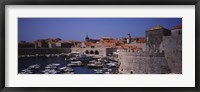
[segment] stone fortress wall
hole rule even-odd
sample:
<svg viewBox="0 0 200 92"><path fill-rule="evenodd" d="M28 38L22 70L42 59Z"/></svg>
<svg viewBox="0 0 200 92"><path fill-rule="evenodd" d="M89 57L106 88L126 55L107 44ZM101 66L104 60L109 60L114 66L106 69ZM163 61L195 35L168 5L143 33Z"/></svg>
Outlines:
<svg viewBox="0 0 200 92"><path fill-rule="evenodd" d="M182 34L181 36L182 32L182 29L175 29L177 30L172 30L171 33L172 33L171 36L164 36L163 41L161 45L160 50L164 51L165 53L165 57L170 68L172 73L182 73Z"/></svg>
<svg viewBox="0 0 200 92"><path fill-rule="evenodd" d="M152 54L145 52L138 52L140 53L134 52L119 52L119 65L120 63L119 71L120 73L129 74L133 73L134 74L156 74L169 73L171 72L166 60L163 53L158 53Z"/></svg>
<svg viewBox="0 0 200 92"><path fill-rule="evenodd" d="M149 47L149 45L146 45L146 47L147 51L135 52L130 51L126 50L122 50L118 52L118 56L120 67L119 66L119 71L120 73L129 74L157 74L176 73L182 73L182 31L182 27L181 29L177 29L171 30L170 29L171 33L170 35L157 36L157 38L157 39L154 39L149 37L147 37L147 42L148 40L148 39L155 40L155 43L153 40L151 45L153 47ZM153 35L160 35L155 32L155 34L151 31L151 37L156 37ZM158 38L158 43L156 43L157 40ZM159 39L160 37L161 39L161 40Z"/></svg>

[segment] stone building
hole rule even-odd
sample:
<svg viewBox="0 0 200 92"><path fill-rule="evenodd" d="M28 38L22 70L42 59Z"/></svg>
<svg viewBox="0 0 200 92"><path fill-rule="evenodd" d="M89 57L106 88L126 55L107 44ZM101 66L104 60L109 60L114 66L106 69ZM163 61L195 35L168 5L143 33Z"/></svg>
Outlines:
<svg viewBox="0 0 200 92"><path fill-rule="evenodd" d="M170 36L171 35L171 31L159 25L156 25L156 26L147 31L146 32L147 46L147 50L151 52L158 52L161 44L163 41L163 36Z"/></svg>
<svg viewBox="0 0 200 92"><path fill-rule="evenodd" d="M97 40L91 39L87 36L89 35L87 35L85 39L85 41L83 41L80 48L72 48L72 52L76 52L83 53L90 55L95 55L104 56L113 55L113 52L116 52L116 47L115 49L116 45L116 40L111 37L102 37L100 40L96 39Z"/></svg>
<svg viewBox="0 0 200 92"><path fill-rule="evenodd" d="M62 41L58 41L60 42L56 42L56 48L70 48L74 45L73 44L72 42Z"/></svg>
<svg viewBox="0 0 200 92"><path fill-rule="evenodd" d="M146 51L142 52L130 52L129 50L125 49L118 50L119 55L118 57L120 66L119 68L119 72L127 74L127 73L134 74L154 74L173 73L182 73L182 26L180 25L177 26L171 30L165 28L159 25L158 25L145 32L147 33L146 34Z"/></svg>
<svg viewBox="0 0 200 92"><path fill-rule="evenodd" d="M48 48L56 48L56 43L62 40L63 39L57 38L53 39L55 38L49 38L47 39L46 40L46 41L48 44L49 45Z"/></svg>
<svg viewBox="0 0 200 92"><path fill-rule="evenodd" d="M50 38L46 39L41 39L34 41L35 45L35 48L70 48L74 45L76 45L76 42L71 41L73 42L71 42L63 40L59 38Z"/></svg>
<svg viewBox="0 0 200 92"><path fill-rule="evenodd" d="M35 48L49 48L49 46L48 42L44 39L42 39L34 41L35 45Z"/></svg>
<svg viewBox="0 0 200 92"><path fill-rule="evenodd" d="M172 29L171 30L171 35L169 36L163 36L163 42L161 44L160 50L164 51L165 57L170 68L172 73L182 73L182 27L183 26L179 25L177 26Z"/></svg>
<svg viewBox="0 0 200 92"><path fill-rule="evenodd" d="M117 52L118 51L122 49L126 50L130 52L136 52L141 51L142 52L146 51L146 38L144 37L136 37L132 38L129 32L127 39L125 40L127 40L125 44L123 41L124 40L120 40L116 41L116 48L118 48Z"/></svg>

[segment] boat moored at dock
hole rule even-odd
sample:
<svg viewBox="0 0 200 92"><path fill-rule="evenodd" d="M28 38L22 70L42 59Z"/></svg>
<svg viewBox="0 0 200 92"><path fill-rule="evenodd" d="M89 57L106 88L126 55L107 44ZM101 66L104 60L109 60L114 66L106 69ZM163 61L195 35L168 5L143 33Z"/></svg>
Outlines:
<svg viewBox="0 0 200 92"><path fill-rule="evenodd" d="M67 66L72 67L76 67L85 65L80 61L70 61L72 62L67 65Z"/></svg>

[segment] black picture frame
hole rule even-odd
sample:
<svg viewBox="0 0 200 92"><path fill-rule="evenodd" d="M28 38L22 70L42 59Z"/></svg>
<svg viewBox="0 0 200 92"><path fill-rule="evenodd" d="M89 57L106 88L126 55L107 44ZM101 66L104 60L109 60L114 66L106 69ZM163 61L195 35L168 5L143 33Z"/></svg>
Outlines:
<svg viewBox="0 0 200 92"><path fill-rule="evenodd" d="M35 91L40 92L47 91L64 92L94 92L92 91L101 92L106 92L117 91L119 92L124 91L128 92L139 91L146 92L144 91L153 92L181 92L199 92L200 85L199 83L200 67L198 55L199 51L199 40L200 22L200 0L1 0L0 3L0 36L0 54L1 52L0 59L0 90L3 92L18 92L25 91L23 92L30 91ZM196 42L195 49L196 49L195 54L195 87L152 87L154 88L148 87L114 87L112 88L108 87L104 88L100 87L94 87L90 88L86 87L77 88L65 87L66 88L60 87L51 88L49 87L19 87L21 88L15 87L5 87L5 40L6 42L5 35L5 6L8 5L195 5L195 44Z"/></svg>

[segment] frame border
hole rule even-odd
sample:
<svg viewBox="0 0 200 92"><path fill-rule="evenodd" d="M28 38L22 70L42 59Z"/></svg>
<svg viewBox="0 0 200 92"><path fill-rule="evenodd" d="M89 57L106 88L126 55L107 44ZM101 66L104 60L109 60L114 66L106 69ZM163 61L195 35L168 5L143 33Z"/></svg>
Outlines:
<svg viewBox="0 0 200 92"><path fill-rule="evenodd" d="M46 91L46 92L50 91L61 92L65 91L78 92L82 92L80 91L86 92L90 92L94 91L98 92L102 92L119 91L117 92L123 91L130 92L134 91L138 91L147 92L145 91L154 92L154 91L161 92L168 92L172 91L179 92L196 92L200 91L200 83L199 85L200 77L200 67L198 55L200 51L199 49L199 45L200 33L199 34L200 28L199 24L200 20L200 0L149 0L122 0L72 0L34 0L0 0L0 51L0 91L3 92L11 92L32 91L37 92L35 91L41 92ZM74 87L76 88L70 87L52 87L54 88L46 87L5 87L5 6L8 5L195 5L195 44L196 42L195 49L196 47L195 56L195 87L144 87L104 87L106 88L98 87L91 87L93 88L85 87Z"/></svg>

